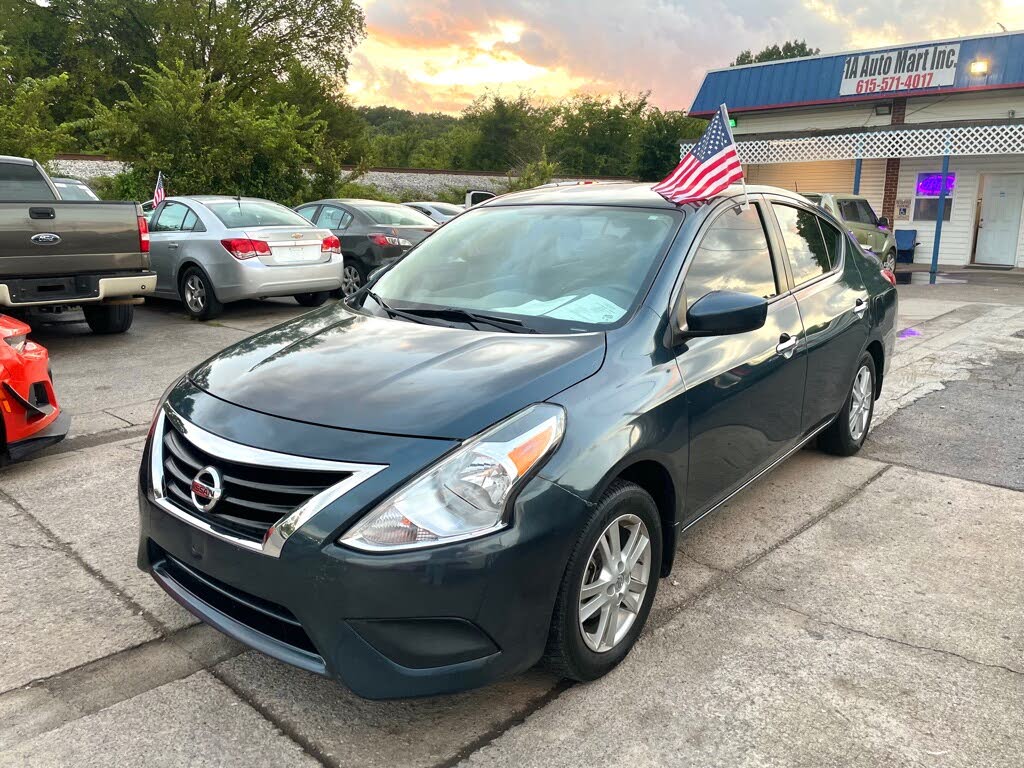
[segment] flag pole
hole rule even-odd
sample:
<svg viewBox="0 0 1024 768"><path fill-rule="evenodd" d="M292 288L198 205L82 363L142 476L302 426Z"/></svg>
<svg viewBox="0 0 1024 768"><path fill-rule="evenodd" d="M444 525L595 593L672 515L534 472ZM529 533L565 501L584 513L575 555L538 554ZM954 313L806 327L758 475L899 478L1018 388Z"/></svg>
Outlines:
<svg viewBox="0 0 1024 768"><path fill-rule="evenodd" d="M729 138L731 143L736 144L732 131L727 106L724 102L720 107L722 111L725 128L728 132ZM741 182L744 194L744 201L741 206L744 211L749 208L749 196L745 180L745 174L741 169Z"/></svg>

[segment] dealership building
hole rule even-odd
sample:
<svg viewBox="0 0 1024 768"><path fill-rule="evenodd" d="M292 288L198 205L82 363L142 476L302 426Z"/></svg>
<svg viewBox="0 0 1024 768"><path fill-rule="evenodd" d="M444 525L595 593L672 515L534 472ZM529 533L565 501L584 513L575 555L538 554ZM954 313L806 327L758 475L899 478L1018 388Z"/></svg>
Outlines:
<svg viewBox="0 0 1024 768"><path fill-rule="evenodd" d="M916 230L916 262L931 262L934 248L940 265L1024 266L1024 32L1011 32L725 68L707 72L689 114L709 118L722 102L727 105L748 183L770 184L801 192L853 192L866 196L879 216L889 218L896 230Z"/></svg>

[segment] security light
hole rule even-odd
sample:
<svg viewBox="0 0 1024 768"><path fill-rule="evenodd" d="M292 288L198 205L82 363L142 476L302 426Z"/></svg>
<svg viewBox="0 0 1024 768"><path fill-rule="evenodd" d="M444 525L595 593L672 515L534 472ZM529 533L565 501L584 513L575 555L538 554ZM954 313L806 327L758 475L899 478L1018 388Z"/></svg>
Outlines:
<svg viewBox="0 0 1024 768"><path fill-rule="evenodd" d="M978 59L971 62L969 66L969 71L972 76L983 76L988 74L989 70L989 61L985 59Z"/></svg>
<svg viewBox="0 0 1024 768"><path fill-rule="evenodd" d="M878 116L891 115L892 111L892 107L891 103L886 103L884 104L876 104L874 108L875 114Z"/></svg>

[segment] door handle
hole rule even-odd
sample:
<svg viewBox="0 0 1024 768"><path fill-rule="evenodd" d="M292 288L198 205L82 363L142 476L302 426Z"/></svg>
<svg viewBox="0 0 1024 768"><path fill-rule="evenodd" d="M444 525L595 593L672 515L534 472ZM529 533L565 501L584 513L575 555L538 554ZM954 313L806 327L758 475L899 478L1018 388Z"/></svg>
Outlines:
<svg viewBox="0 0 1024 768"><path fill-rule="evenodd" d="M790 359L793 355L798 342L796 338L789 335L790 334L783 333L780 337L779 342L776 347L776 352L781 355L786 359Z"/></svg>
<svg viewBox="0 0 1024 768"><path fill-rule="evenodd" d="M177 243L168 243L168 248L171 249L177 249L179 248L179 244Z"/></svg>
<svg viewBox="0 0 1024 768"><path fill-rule="evenodd" d="M853 311L859 316L863 316L868 307L867 303L862 299L858 298L855 303Z"/></svg>

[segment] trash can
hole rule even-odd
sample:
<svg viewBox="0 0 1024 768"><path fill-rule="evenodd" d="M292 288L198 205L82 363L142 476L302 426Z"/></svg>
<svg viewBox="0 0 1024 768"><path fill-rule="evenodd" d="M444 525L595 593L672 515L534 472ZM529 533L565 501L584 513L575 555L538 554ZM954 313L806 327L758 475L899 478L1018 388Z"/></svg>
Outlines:
<svg viewBox="0 0 1024 768"><path fill-rule="evenodd" d="M917 244L917 229L908 229L906 230L895 230L895 236L897 251L897 263L913 263L914 259L914 251Z"/></svg>

